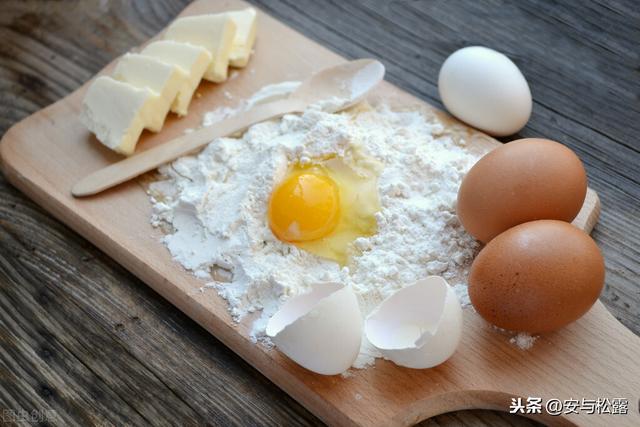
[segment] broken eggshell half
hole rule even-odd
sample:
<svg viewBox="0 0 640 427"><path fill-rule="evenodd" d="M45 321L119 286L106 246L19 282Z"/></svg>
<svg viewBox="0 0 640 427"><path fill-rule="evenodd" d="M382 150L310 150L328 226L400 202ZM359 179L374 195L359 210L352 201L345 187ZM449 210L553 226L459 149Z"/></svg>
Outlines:
<svg viewBox="0 0 640 427"><path fill-rule="evenodd" d="M416 369L430 368L443 363L454 353L460 341L462 330L462 308L454 291L442 277L430 276L396 292L383 301L367 318L365 324L365 332L367 340L382 353L384 357L399 365Z"/></svg>
<svg viewBox="0 0 640 427"><path fill-rule="evenodd" d="M350 287L335 283L320 283L313 286L310 292L288 299L269 321L265 331L281 352L308 370L325 375L333 375L341 373L349 369L359 353L362 338L363 322L356 295Z"/></svg>

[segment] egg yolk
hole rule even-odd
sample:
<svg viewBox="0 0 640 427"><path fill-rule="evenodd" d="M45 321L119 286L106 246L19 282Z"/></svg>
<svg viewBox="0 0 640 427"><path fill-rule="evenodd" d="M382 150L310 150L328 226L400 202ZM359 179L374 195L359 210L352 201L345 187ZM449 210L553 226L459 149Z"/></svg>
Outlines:
<svg viewBox="0 0 640 427"><path fill-rule="evenodd" d="M305 171L288 176L273 192L269 203L268 214L271 230L281 240L288 242L305 242L319 239L331 233L338 223L340 216L340 205L338 185L328 176Z"/></svg>

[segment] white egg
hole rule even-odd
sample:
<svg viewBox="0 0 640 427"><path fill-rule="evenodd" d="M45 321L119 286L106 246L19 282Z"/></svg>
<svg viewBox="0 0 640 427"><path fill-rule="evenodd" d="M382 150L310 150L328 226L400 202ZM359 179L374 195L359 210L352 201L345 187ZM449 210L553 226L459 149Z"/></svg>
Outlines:
<svg viewBox="0 0 640 427"><path fill-rule="evenodd" d="M362 338L363 322L356 295L350 287L335 283L321 283L312 287L311 292L289 299L268 322L266 332L281 352L305 368L322 375L334 375L345 371L351 367L359 352Z"/></svg>
<svg viewBox="0 0 640 427"><path fill-rule="evenodd" d="M459 301L453 290L442 277L432 276L401 289L383 301L368 317L365 323L365 332L367 340L382 353L384 357L399 365L416 369L430 368L446 361L456 350L462 334L462 309Z"/></svg>
<svg viewBox="0 0 640 427"><path fill-rule="evenodd" d="M514 134L524 127L528 121L532 111L532 99L530 90L526 80L516 65L506 56L494 50L478 46L473 46L457 50L446 59L440 70L438 82L438 87L441 98L448 111L461 120L491 135L502 136Z"/></svg>

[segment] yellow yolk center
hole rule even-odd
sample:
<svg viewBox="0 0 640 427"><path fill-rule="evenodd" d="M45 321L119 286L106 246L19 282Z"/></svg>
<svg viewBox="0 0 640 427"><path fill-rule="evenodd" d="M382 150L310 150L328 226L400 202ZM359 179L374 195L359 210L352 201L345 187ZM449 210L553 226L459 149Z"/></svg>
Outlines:
<svg viewBox="0 0 640 427"><path fill-rule="evenodd" d="M271 229L276 236L281 240L289 242L305 242L319 239L331 233L338 223L340 216L340 203L338 186L329 176L319 175L306 171L293 174L286 178L273 192L269 204L268 216Z"/></svg>

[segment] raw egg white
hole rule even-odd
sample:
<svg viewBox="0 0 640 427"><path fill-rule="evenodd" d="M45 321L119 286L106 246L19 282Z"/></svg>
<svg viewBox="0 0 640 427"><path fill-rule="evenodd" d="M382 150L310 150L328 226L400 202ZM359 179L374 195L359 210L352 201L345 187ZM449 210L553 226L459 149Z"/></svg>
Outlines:
<svg viewBox="0 0 640 427"><path fill-rule="evenodd" d="M375 171L362 169L355 170L341 159L335 157L307 165L295 164L290 168L285 177L274 189L270 198L268 210L269 226L276 237L282 241L295 245L309 252L345 265L348 261L351 243L358 237L372 236L377 230L375 214L380 208L377 186L377 175Z"/></svg>
<svg viewBox="0 0 640 427"><path fill-rule="evenodd" d="M269 321L265 330L281 352L303 367L317 373L325 375L336 375L349 369L359 353L361 343L363 322L356 295L350 287L335 283L320 283L313 286L310 292L289 299Z"/></svg>
<svg viewBox="0 0 640 427"><path fill-rule="evenodd" d="M524 127L529 119L532 109L532 99L530 90L526 80L516 65L506 56L494 50L478 46L473 46L458 50L449 56L443 64L439 74L438 87L441 98L448 111L461 120L491 135L502 136L514 134Z"/></svg>

